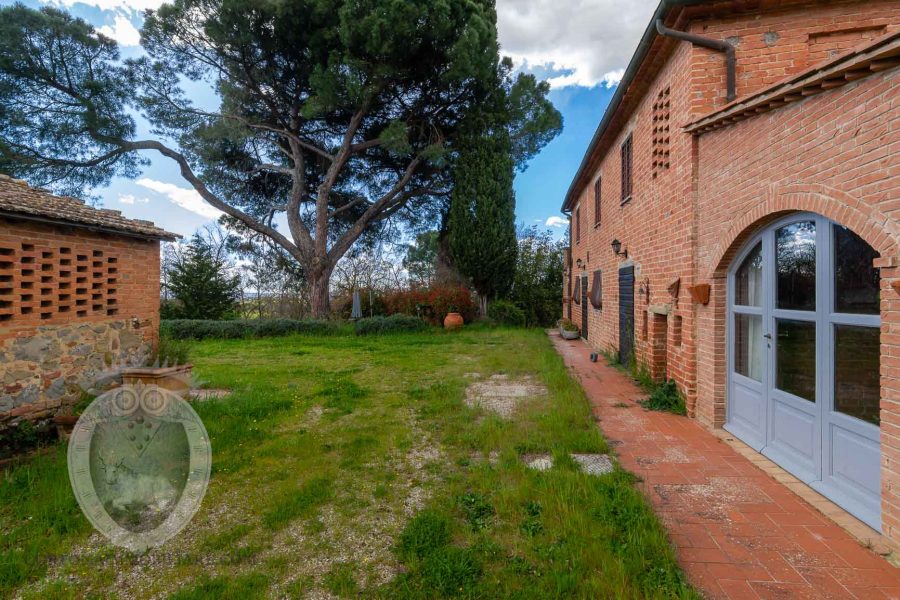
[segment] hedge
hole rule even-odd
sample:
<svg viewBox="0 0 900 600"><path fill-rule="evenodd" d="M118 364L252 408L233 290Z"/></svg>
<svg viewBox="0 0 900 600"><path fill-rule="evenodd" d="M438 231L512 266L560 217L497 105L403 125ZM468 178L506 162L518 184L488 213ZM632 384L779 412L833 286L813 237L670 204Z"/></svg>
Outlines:
<svg viewBox="0 0 900 600"><path fill-rule="evenodd" d="M397 314L387 317L379 316L361 319L355 323L355 331L357 335L377 335L394 333L417 332L427 330L428 324L420 318L401 314Z"/></svg>
<svg viewBox="0 0 900 600"><path fill-rule="evenodd" d="M319 320L300 320L282 319L260 320L231 320L227 321L174 319L161 321L160 330L162 336L174 339L238 339L242 338L283 336L297 333L315 335L333 335L340 332L340 327L337 323Z"/></svg>
<svg viewBox="0 0 900 600"><path fill-rule="evenodd" d="M518 327L524 327L526 324L526 317L524 311L511 302L504 300L495 300L488 305L488 316L499 324L504 325Z"/></svg>

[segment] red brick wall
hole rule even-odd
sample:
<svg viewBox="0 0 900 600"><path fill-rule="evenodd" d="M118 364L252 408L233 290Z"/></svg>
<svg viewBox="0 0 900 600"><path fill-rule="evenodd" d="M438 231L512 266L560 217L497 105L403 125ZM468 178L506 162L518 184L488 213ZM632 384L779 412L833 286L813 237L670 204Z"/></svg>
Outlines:
<svg viewBox="0 0 900 600"><path fill-rule="evenodd" d="M63 227L0 218L0 382L0 421L19 416L45 416L77 398L79 387L90 383L87 379L111 363L139 360L156 341L159 327L159 242L117 235L95 233L83 228Z"/></svg>
<svg viewBox="0 0 900 600"><path fill-rule="evenodd" d="M876 0L869 2L854 0L840 0L825 2L770 1L762 2L765 10L759 10L759 2L749 5L746 13L693 19L686 29L703 36L730 41L736 48L736 92L739 99L855 47L869 39L879 37L900 27L900 0ZM725 68L722 54L700 47L692 49L692 75L694 86L692 92L692 109L695 114L704 114L725 104Z"/></svg>
<svg viewBox="0 0 900 600"><path fill-rule="evenodd" d="M886 258L897 257L900 234L897 218L900 207L900 170L896 158L900 145L900 72L896 69L845 86L700 137L698 206L699 230L697 253L703 275L713 286L713 302L698 309L699 348L705 353L700 357L698 406L704 423L719 425L724 422L726 374L725 355L725 274L742 242L766 222L790 211L812 211L851 228ZM882 268L882 419L883 483L885 491L884 530L890 537L900 538L900 386L891 365L894 356L900 357L900 300L887 283L900 277L897 268Z"/></svg>
<svg viewBox="0 0 900 600"><path fill-rule="evenodd" d="M635 346L638 359L657 378L674 378L686 396L689 413L709 427L721 426L725 418L726 383L725 306L727 268L744 241L766 223L790 211L814 211L851 228L882 254L884 265L882 269L882 374L883 532L900 542L900 297L889 285L900 278L900 169L895 158L900 152L900 70L883 72L697 137L684 132L681 127L725 104L725 76L723 56L681 41L657 40L657 44L670 44L671 52L654 77L640 73L635 82L646 89L604 156L597 156L594 177L602 175L602 224L593 228L593 176L578 197L582 220L581 242L572 241L572 260L583 259L587 274L598 268L604 271L603 309L573 305L572 320L580 326L582 310L588 310L590 343L601 350L618 348L618 267L629 263L635 266ZM680 28L737 44L738 100L852 46L895 29L900 23L900 1L864 2L760 2L752 12L677 23ZM654 169L654 105L663 89L669 90L669 169ZM634 198L620 207L620 144L630 133L634 139ZM687 288L694 284L711 284L710 300L707 306L692 303ZM615 256L609 244L615 237L628 252L628 258ZM674 298L666 288L680 279L679 294ZM647 314L647 335L642 331Z"/></svg>

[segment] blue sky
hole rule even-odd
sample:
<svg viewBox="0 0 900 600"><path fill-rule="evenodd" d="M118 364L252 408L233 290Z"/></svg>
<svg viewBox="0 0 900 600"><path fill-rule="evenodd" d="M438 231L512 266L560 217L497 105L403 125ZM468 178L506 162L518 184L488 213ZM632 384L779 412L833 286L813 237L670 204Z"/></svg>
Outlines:
<svg viewBox="0 0 900 600"><path fill-rule="evenodd" d="M559 208L566 190L621 75L656 4L655 0L638 0L625 3L613 0L497 0L499 34L504 54L510 55L518 67L549 79L552 86L550 97L564 118L564 131L531 161L526 171L517 175L515 182L518 222L550 228L558 235L563 235L564 223ZM134 180L116 179L106 188L95 191L105 207L122 211L128 217L152 220L161 227L186 236L215 219L218 213L203 202L180 177L173 163L157 155L148 155L152 163ZM156 8L162 0L23 0L24 4L33 7L52 4L83 18L120 43L124 57L139 55L138 36L143 10ZM140 135L149 133L139 119ZM7 0L0 0L0 4L13 4Z"/></svg>

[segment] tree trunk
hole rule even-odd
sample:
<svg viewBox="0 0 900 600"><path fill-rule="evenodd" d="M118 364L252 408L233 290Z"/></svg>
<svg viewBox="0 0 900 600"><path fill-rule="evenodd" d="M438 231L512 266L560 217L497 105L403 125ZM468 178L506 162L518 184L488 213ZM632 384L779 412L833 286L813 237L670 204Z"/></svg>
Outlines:
<svg viewBox="0 0 900 600"><path fill-rule="evenodd" d="M488 306L489 300L487 295L479 294L480 306L481 317L485 319L488 315Z"/></svg>
<svg viewBox="0 0 900 600"><path fill-rule="evenodd" d="M316 319L325 319L329 317L330 313L330 298L329 291L331 270L321 270L310 274L309 284L310 292L311 316Z"/></svg>

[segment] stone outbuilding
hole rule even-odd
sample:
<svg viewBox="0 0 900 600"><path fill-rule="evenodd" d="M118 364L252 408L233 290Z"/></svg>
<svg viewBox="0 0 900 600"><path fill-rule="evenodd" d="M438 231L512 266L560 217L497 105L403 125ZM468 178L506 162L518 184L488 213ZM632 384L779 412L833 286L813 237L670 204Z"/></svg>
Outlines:
<svg viewBox="0 0 900 600"><path fill-rule="evenodd" d="M743 1L663 0L646 30L569 189L561 210L571 216L571 248L565 268L563 309L592 346L617 353L621 362L642 368L657 381L674 380L686 400L689 415L710 428L723 428L894 542L900 542L900 165L900 6L895 0L801 0Z"/></svg>
<svg viewBox="0 0 900 600"><path fill-rule="evenodd" d="M39 419L66 412L88 390L118 367L140 365L147 359L158 340L160 284L160 241L178 237L146 221L127 219L118 211L92 208L78 199L56 196L0 174L0 427L20 419Z"/></svg>

